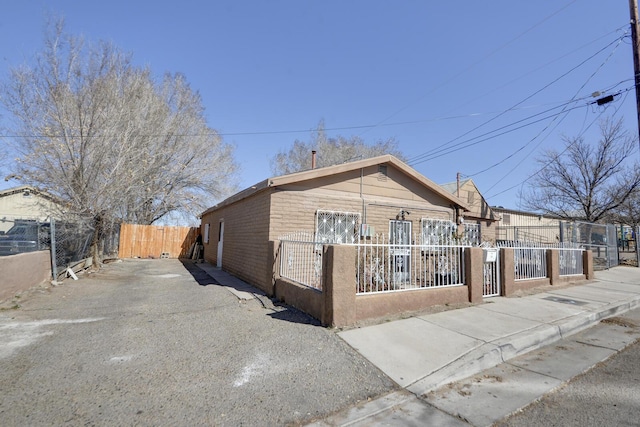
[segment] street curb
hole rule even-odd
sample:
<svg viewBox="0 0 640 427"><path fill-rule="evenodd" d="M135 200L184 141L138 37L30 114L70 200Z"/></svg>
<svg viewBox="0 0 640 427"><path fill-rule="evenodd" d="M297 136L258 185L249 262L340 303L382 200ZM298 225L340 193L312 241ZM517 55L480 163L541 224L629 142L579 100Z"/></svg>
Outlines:
<svg viewBox="0 0 640 427"><path fill-rule="evenodd" d="M445 366L416 381L402 390L394 392L327 418L309 425L319 427L340 425L345 426L354 425L385 412L393 410L414 400L424 403L420 398L430 392L445 385L467 378L519 356L549 345L578 333L593 326L602 320L640 307L640 296L630 301L610 304L595 310L579 314L554 322L540 325L530 329L480 345L457 358Z"/></svg>
<svg viewBox="0 0 640 427"><path fill-rule="evenodd" d="M445 366L406 387L406 389L419 396L423 395L445 385L468 377L489 368L496 366L513 358L551 344L593 326L603 319L624 313L640 305L640 298L634 298L634 300L610 304L595 310L574 315L555 322L547 323L512 335L487 342L475 348L455 359Z"/></svg>
<svg viewBox="0 0 640 427"><path fill-rule="evenodd" d="M345 413L339 413L316 422L304 425L308 427L319 427L334 426L338 425L343 426L349 426L364 421L377 415L394 409L407 403L413 400L419 400L415 395L404 390L398 390L382 396L363 404L360 404L348 409Z"/></svg>

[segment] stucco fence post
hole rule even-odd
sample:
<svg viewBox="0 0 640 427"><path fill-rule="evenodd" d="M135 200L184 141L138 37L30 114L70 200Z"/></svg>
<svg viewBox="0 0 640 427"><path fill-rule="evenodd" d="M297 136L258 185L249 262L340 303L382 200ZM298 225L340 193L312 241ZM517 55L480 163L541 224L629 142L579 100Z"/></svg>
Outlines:
<svg viewBox="0 0 640 427"><path fill-rule="evenodd" d="M483 249L479 247L469 247L464 250L465 258L465 281L468 288L469 298L469 303L481 303L483 300L484 272L484 258Z"/></svg>
<svg viewBox="0 0 640 427"><path fill-rule="evenodd" d="M560 268L559 255L560 253L558 249L547 249L546 253L547 271L547 276L549 279L550 285L558 285L560 282Z"/></svg>
<svg viewBox="0 0 640 427"><path fill-rule="evenodd" d="M583 268L586 279L591 280L595 278L594 273L593 254L592 250L583 251Z"/></svg>
<svg viewBox="0 0 640 427"><path fill-rule="evenodd" d="M500 248L500 267L501 289L501 296L509 296L514 293L515 279L515 272L514 263L515 261L513 248Z"/></svg>
<svg viewBox="0 0 640 427"><path fill-rule="evenodd" d="M353 325L356 321L356 290L355 247L346 245L323 245L323 270L324 274L323 291L323 311L321 321L323 325L338 327Z"/></svg>

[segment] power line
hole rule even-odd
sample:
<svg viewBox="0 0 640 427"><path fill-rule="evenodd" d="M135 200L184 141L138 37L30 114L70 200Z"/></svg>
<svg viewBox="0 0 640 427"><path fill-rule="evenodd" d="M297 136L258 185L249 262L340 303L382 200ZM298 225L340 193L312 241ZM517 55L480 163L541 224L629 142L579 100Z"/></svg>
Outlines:
<svg viewBox="0 0 640 427"><path fill-rule="evenodd" d="M519 152L523 150L527 146L540 137L560 116L560 114L552 119L552 122L547 125L524 145L510 155L498 162L488 168L474 174L474 176L487 171L502 164ZM611 51L611 52L600 65L586 80L576 91L572 99L576 99L578 95L611 58L620 45L621 39L614 50ZM510 175L515 169L535 151L546 138L543 138L534 148L531 152L517 163L513 168L491 187L487 191L491 190L496 185L503 179ZM557 128L562 121L566 118L568 114L565 114L553 128ZM609 95L612 101L615 95ZM566 111L566 105L562 112ZM600 99L594 102L599 103Z"/></svg>
<svg viewBox="0 0 640 427"><path fill-rule="evenodd" d="M626 34L617 38L569 70L523 99L494 117L484 122L459 136L440 145L426 152L408 159L408 163L413 165L414 164L422 163L423 159L426 159L435 152L444 147L460 139L499 118L546 89L577 69L607 49L614 44L619 42L627 35Z"/></svg>
<svg viewBox="0 0 640 427"><path fill-rule="evenodd" d="M497 193L491 194L486 196L486 198L494 197L500 195L513 189L525 183L537 175L561 156L582 137L591 126L603 115L606 110L606 107L594 119L578 136L574 141L570 143L559 153L546 163L543 166L523 180L512 186L504 190ZM624 100L623 101L614 112L613 117L617 114L623 104ZM631 89L625 91L625 101L628 93ZM635 85L633 88L635 89Z"/></svg>

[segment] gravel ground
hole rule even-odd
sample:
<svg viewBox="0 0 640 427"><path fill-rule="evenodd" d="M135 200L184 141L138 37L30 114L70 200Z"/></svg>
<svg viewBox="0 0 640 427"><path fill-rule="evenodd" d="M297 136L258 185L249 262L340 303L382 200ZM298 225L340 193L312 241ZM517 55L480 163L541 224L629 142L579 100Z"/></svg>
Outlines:
<svg viewBox="0 0 640 427"><path fill-rule="evenodd" d="M392 381L348 346L332 331L322 327L313 319L290 307L274 305L266 296L243 303L194 265L174 260L126 260L108 265L99 272L86 275L78 281L66 280L62 286L31 293L17 308L0 311L0 416L3 426L100 425L275 425L299 424L328 415L340 409L388 392L396 386Z"/></svg>

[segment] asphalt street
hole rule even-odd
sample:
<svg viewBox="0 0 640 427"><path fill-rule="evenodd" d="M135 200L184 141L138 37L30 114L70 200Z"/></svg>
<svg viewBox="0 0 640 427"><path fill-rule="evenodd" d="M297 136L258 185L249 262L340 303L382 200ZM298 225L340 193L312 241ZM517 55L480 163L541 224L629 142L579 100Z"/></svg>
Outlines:
<svg viewBox="0 0 640 427"><path fill-rule="evenodd" d="M8 307L0 312L0 418L2 426L111 425L274 425L301 424L309 420L321 419L348 405L355 405L392 391L396 386L390 379L345 343L332 331L318 326L312 318L291 308L275 305L268 298L260 297L245 301L239 299L194 265L174 260L125 260L83 277L78 281L67 280L60 286L31 293L20 301L19 308Z"/></svg>

